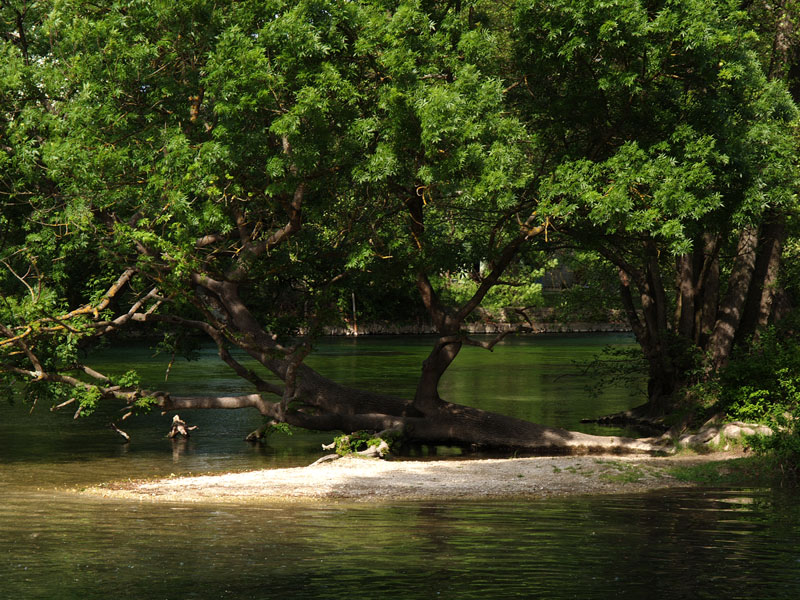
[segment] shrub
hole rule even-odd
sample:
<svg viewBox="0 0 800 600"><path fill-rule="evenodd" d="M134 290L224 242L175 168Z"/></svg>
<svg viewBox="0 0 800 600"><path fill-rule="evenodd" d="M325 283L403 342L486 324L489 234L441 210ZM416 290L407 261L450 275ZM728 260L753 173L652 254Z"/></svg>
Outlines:
<svg viewBox="0 0 800 600"><path fill-rule="evenodd" d="M735 355L728 366L718 376L716 386L719 396L719 405L730 419L765 423L773 429L774 434L770 436L755 436L748 439L748 443L756 452L773 460L785 479L797 480L800 473L800 368L800 345L791 326L785 326L781 329L769 328L746 351Z"/></svg>
<svg viewBox="0 0 800 600"><path fill-rule="evenodd" d="M755 421L773 425L777 417L795 411L800 403L800 345L791 332L769 328L745 351L736 353L727 367L718 374L719 405L732 420Z"/></svg>

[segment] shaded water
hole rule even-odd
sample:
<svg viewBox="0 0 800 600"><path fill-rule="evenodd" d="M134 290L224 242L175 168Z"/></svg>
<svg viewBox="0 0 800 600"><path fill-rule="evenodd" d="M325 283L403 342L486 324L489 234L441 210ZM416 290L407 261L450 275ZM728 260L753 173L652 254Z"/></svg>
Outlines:
<svg viewBox="0 0 800 600"><path fill-rule="evenodd" d="M350 598L355 597L450 598L797 598L800 594L800 502L791 495L762 490L683 490L634 496L605 496L516 501L379 503L370 505L339 503L252 506L159 504L88 499L67 490L111 479L306 464L319 455L319 442L330 440L330 434L305 434L275 438L267 448L254 447L242 441L243 435L260 424L259 415L245 411L188 413L183 416L201 427L188 442L175 444L164 438L170 418L153 414L129 426L134 442L122 445L103 425L107 414L72 422L69 414L58 414L0 403L0 598ZM583 389L592 382L578 375L572 360L587 357L606 342L631 343L624 336L519 338L489 354L472 348L462 354L442 387L444 397L548 424L576 428L581 417L622 410L640 401L624 389L610 390L591 400ZM313 360L315 366L336 380L407 395L430 341L418 338L327 340ZM143 348L110 349L101 358L106 367L124 371L135 365L149 383L187 392L234 393L247 390L204 352L200 363L176 363L165 385L163 358L152 359Z"/></svg>
<svg viewBox="0 0 800 600"><path fill-rule="evenodd" d="M247 507L110 502L52 494L5 497L0 509L0 590L5 598L108 598L111 591L116 598L338 598L371 597L484 599L489 598L796 598L800 588L799 509L796 500L761 491L714 491L512 502L461 503L457 502L362 505L334 504Z"/></svg>

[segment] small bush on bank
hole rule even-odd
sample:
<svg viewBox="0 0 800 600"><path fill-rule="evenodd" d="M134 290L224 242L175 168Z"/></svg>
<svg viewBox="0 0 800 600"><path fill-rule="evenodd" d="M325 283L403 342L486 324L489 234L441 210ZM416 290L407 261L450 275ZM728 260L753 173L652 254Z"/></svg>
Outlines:
<svg viewBox="0 0 800 600"><path fill-rule="evenodd" d="M800 405L800 343L793 337L786 337L779 331L771 327L755 341L747 352L735 355L728 366L719 375L720 404L732 419L747 421L755 421L768 423L787 412L791 412Z"/></svg>
<svg viewBox="0 0 800 600"><path fill-rule="evenodd" d="M747 439L748 445L759 454L767 458L785 478L797 481L800 474L800 343L797 338L793 324L786 324L779 329L773 327L764 331L751 345L749 349L734 356L729 364L709 386L713 386L719 400L718 405L731 420L763 423L771 427L775 433L770 436L753 436Z"/></svg>
<svg viewBox="0 0 800 600"><path fill-rule="evenodd" d="M800 483L800 429L798 425L800 418L800 408L795 407L794 411L775 416L773 423L774 434L770 436L754 436L748 439L748 444L756 453L767 457L775 471L780 472L782 480L795 484Z"/></svg>

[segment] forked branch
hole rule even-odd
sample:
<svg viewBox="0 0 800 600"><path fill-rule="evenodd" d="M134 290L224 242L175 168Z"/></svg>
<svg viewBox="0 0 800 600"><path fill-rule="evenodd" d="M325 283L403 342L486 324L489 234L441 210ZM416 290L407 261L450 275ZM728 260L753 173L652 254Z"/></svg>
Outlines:
<svg viewBox="0 0 800 600"><path fill-rule="evenodd" d="M8 333L9 329L3 328L2 333L6 338L0 341L0 347L12 344L20 346L19 342L30 336L36 331L41 330L52 332L68 330L69 325L65 322L75 317L85 315L91 315L94 319L98 318L100 312L107 308L111 301L136 272L129 267L107 291L99 303L95 306L88 304L62 315L55 317L45 317L32 322L26 326L19 334ZM47 323L57 323L57 325L40 327Z"/></svg>

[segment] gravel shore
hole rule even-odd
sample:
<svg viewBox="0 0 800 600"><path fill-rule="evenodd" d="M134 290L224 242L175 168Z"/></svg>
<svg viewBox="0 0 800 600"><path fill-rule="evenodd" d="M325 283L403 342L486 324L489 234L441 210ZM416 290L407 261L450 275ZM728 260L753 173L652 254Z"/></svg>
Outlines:
<svg viewBox="0 0 800 600"><path fill-rule="evenodd" d="M691 485L674 478L668 472L673 465L712 460L721 460L732 456L715 454L710 456L693 456L662 458L634 456L576 456L503 459L418 461L347 458L311 466L203 476L179 477L150 481L119 482L91 488L85 492L102 496L154 501L255 503L281 501L313 501L322 499L360 501L386 501L432 499L473 499L499 497L544 497L581 494L634 493L661 488Z"/></svg>

